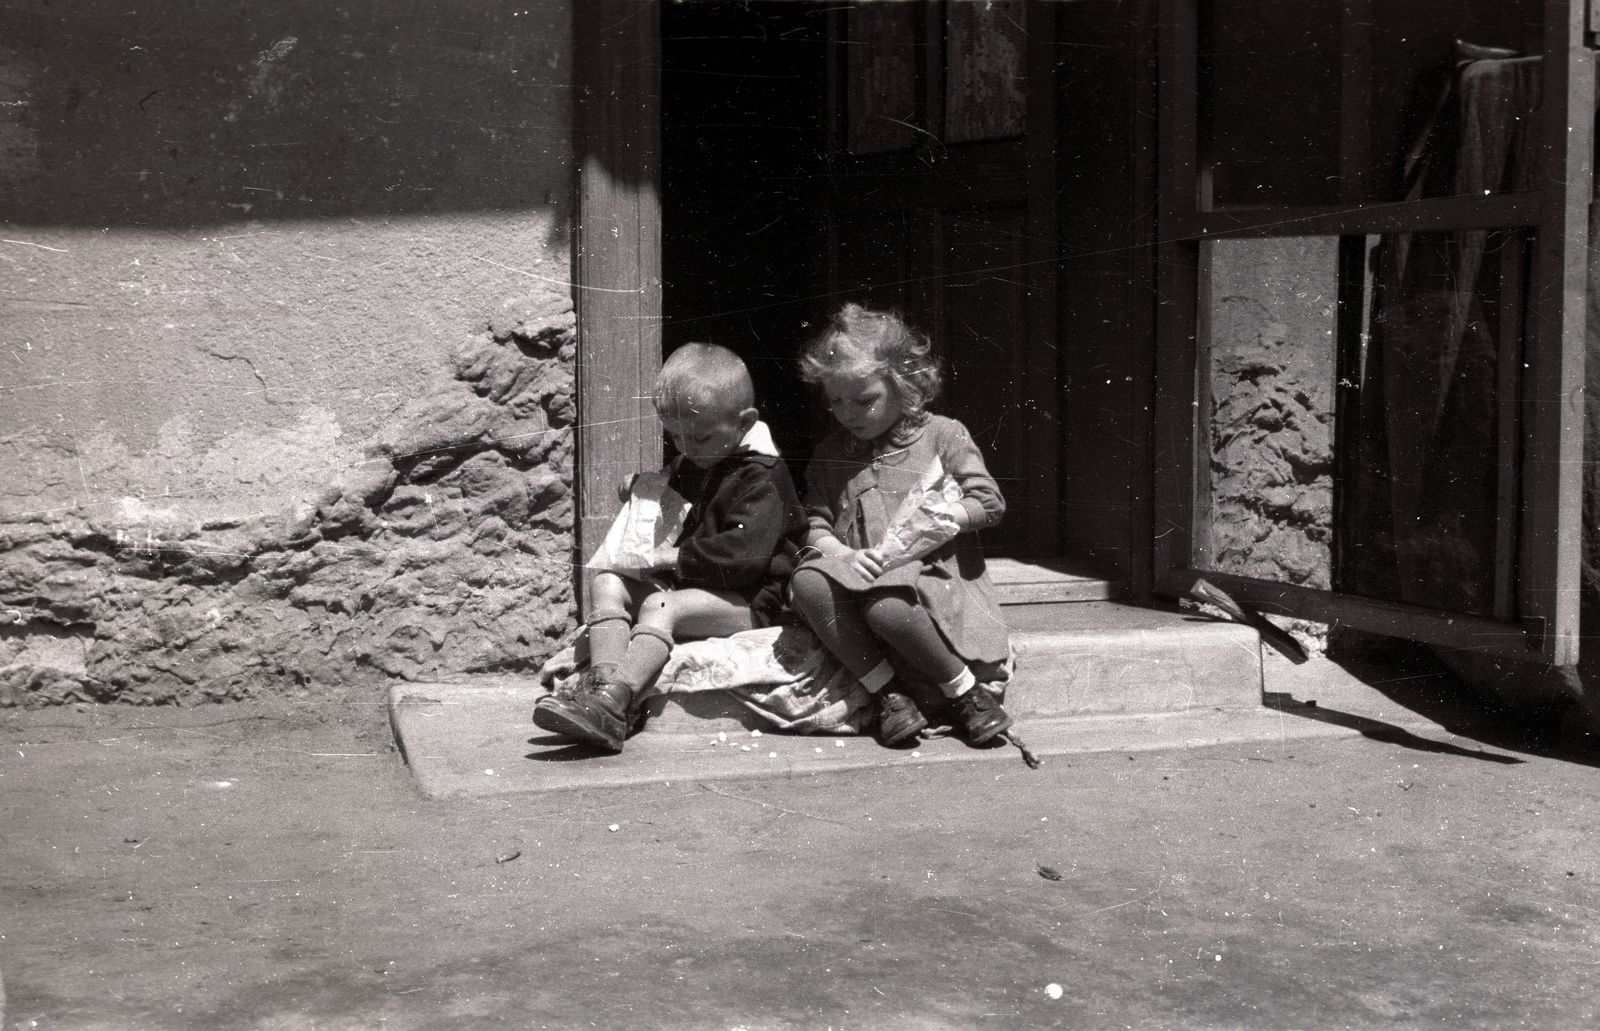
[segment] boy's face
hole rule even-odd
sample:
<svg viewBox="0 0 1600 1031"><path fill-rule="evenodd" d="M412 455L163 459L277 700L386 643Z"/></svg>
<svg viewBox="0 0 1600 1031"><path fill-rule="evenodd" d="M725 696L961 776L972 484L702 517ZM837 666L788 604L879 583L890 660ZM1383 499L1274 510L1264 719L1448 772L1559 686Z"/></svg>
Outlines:
<svg viewBox="0 0 1600 1031"><path fill-rule="evenodd" d="M692 411L685 405L659 414L663 424L679 452L699 469L709 469L733 453L744 436L758 419L758 412L752 408L738 412Z"/></svg>

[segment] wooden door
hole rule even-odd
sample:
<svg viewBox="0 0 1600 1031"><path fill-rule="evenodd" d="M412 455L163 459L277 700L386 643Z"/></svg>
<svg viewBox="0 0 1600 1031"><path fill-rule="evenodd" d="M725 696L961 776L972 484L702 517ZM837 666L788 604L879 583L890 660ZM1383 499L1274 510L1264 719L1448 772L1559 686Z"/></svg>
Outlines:
<svg viewBox="0 0 1600 1031"><path fill-rule="evenodd" d="M1569 665L1577 660L1586 267L1595 79L1581 4L1557 0L1459 0L1423 5L1367 0L1209 0L1170 0L1161 7L1159 277L1156 558L1157 589L1178 596L1200 575L1266 610L1459 648Z"/></svg>
<svg viewBox="0 0 1600 1031"><path fill-rule="evenodd" d="M1055 107L1052 3L1001 0L993 3L857 3L833 11L830 24L829 297L835 308L846 299L902 313L910 324L930 334L946 371L945 392L935 409L967 424L1008 499L1008 517L1002 526L983 535L987 552L1048 557L1057 551L1056 308Z"/></svg>

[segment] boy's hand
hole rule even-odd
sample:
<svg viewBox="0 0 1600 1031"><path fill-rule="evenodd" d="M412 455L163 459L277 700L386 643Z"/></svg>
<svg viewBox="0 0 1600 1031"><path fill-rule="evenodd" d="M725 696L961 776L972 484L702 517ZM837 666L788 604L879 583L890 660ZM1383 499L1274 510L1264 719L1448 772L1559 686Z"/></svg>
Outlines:
<svg viewBox="0 0 1600 1031"><path fill-rule="evenodd" d="M885 569L885 559L877 549L860 549L851 551L843 557L847 565L868 581L875 580Z"/></svg>
<svg viewBox="0 0 1600 1031"><path fill-rule="evenodd" d="M678 567L680 548L664 546L656 549L650 570L674 570Z"/></svg>

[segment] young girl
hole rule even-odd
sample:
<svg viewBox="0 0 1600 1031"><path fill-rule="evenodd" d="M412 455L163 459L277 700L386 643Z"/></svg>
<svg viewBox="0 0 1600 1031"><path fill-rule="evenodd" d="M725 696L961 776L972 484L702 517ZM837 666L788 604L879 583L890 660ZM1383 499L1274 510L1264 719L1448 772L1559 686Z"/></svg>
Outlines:
<svg viewBox="0 0 1600 1031"><path fill-rule="evenodd" d="M1005 503L967 429L959 422L927 412L942 380L928 341L896 317L849 304L800 356L801 377L822 390L841 428L818 443L807 471L808 556L791 581L792 603L824 643L873 696L879 733L886 745L910 739L929 723L897 677L897 664L911 678L934 682L948 699L956 722L976 744L1003 733L1012 724L997 698L977 682L973 667L992 672L1008 667L1009 643L982 557L970 532L998 525ZM916 561L894 565L879 547L902 498L941 469L959 483L961 498L954 516L961 534Z"/></svg>

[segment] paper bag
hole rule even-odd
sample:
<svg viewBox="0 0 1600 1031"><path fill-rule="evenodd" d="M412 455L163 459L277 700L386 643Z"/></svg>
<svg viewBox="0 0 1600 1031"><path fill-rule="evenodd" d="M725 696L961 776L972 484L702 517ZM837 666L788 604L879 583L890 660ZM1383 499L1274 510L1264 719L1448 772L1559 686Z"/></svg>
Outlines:
<svg viewBox="0 0 1600 1031"><path fill-rule="evenodd" d="M604 541L587 563L585 569L610 571L634 579L645 579L648 572L661 569L668 565L662 553L673 548L682 532L691 504L668 486L668 477L660 472L638 474L631 487L629 498L614 520Z"/></svg>
<svg viewBox="0 0 1600 1031"><path fill-rule="evenodd" d="M892 518L877 549L885 558L885 571L918 560L956 537L960 531L958 513L961 508L962 490L954 478L946 472L937 456L913 491L907 495Z"/></svg>

